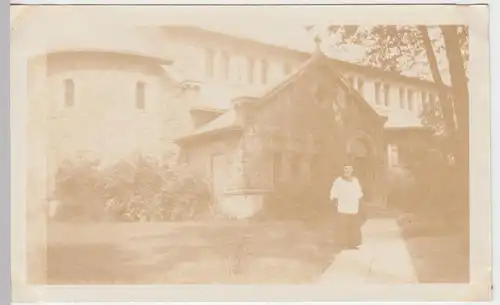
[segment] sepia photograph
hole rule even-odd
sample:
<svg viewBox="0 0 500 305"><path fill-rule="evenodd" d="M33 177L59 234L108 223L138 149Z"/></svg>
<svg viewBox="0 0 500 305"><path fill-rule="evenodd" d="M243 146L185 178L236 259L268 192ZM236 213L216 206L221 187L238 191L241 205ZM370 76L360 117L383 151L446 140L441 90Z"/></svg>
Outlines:
<svg viewBox="0 0 500 305"><path fill-rule="evenodd" d="M470 119L471 63L471 30L467 19L462 22L348 22L334 18L304 18L336 7L283 7L274 10L256 6L211 7L59 5L12 5L11 10L11 51L19 58L14 66L19 95L27 101L10 115L22 117L18 131L24 134L16 155L22 165L17 172L23 207L18 207L23 226L12 238L21 244L22 263L13 269L13 281L37 286L86 285L224 285L319 284L325 287L418 284L469 284L471 280L471 197L471 177L486 179L476 183L489 188L489 177L471 174L471 127L479 122ZM488 117L489 96L477 103ZM488 158L490 149L483 143L478 154ZM486 199L476 204L489 209L488 193ZM481 234L490 243L490 234L481 229ZM368 8L360 12L367 15L376 13ZM479 221L489 223L487 214ZM489 81L486 73L478 79Z"/></svg>

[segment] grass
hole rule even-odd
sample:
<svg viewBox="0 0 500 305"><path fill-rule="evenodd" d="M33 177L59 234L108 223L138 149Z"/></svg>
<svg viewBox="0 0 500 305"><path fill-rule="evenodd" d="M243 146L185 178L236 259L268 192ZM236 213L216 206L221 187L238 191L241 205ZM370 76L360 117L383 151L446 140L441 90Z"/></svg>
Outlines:
<svg viewBox="0 0 500 305"><path fill-rule="evenodd" d="M132 223L104 224L50 224L48 233L48 274L49 284L166 284L241 283L306 283L321 275L333 260L336 252L332 238L332 226L309 228L301 223L264 223L244 226L235 224L220 225L196 224L187 225L162 223L142 224Z"/></svg>
<svg viewBox="0 0 500 305"><path fill-rule="evenodd" d="M465 250L464 242L462 237L458 235L447 235L443 236L431 236L413 237L406 240L408 250L409 250L420 283L465 283L469 282L469 259L468 250Z"/></svg>
<svg viewBox="0 0 500 305"><path fill-rule="evenodd" d="M469 282L469 242L468 237L465 231L458 228L454 229L449 220L444 223L444 219L438 223L438 226L433 226L424 220L429 218L427 217L417 216L413 218L412 223L400 223L400 227L417 274L419 282L424 283L465 283Z"/></svg>

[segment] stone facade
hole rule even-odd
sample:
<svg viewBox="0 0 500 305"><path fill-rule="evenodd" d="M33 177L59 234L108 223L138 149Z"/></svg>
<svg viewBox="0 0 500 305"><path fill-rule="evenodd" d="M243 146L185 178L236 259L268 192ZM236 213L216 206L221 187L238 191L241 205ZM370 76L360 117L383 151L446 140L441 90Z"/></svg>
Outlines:
<svg viewBox="0 0 500 305"><path fill-rule="evenodd" d="M187 159L210 182L217 201L228 202L225 198L239 198L242 206L249 205L244 214L254 214L254 207L264 205L266 196L288 187L302 193L316 188L318 194L325 194L332 177L339 174L340 164L347 159L363 170L358 173L372 199L382 201L380 177L390 159L389 146L403 145L391 137L380 125L384 117L390 117L385 126L390 123L392 110L398 109L415 118L404 122L418 122L411 128L422 128L417 118L423 103L432 102L436 90L433 85L414 79L386 75L380 71L339 62L322 55L322 59L303 70L304 62L311 60L309 54L221 35L193 29L166 27L152 32L159 35L152 45L141 44L142 49L168 45L172 60L153 56L153 52L127 52L118 47L115 52L107 46L104 51L90 50L59 49L45 56L46 76L33 78L31 86L45 85L48 99L48 126L49 172L54 172L61 160L81 157L99 160L104 164L120 161L138 153L163 162L174 162ZM234 116L234 128L228 133L186 145L174 142L178 138L224 124L229 112ZM140 33L151 40L151 29L141 29ZM226 164L219 174L214 169L214 163ZM222 182L216 175L229 177ZM287 81L293 76L293 84ZM184 148L179 156L179 147Z"/></svg>
<svg viewBox="0 0 500 305"><path fill-rule="evenodd" d="M99 160L107 164L129 157L134 154L140 154L159 160L164 152L175 148L172 144L174 138L188 131L191 127L187 105L177 93L179 89L163 75L163 71L155 60L143 57L116 53L88 52L63 52L49 55L47 64L48 68L47 84L51 97L49 122L52 153L58 155L58 162L83 156L84 158ZM67 82L71 82L71 88L67 88ZM138 106L139 98L142 104Z"/></svg>
<svg viewBox="0 0 500 305"><path fill-rule="evenodd" d="M226 214L232 217L241 218L248 217L254 214L285 190L293 190L296 196L307 195L311 198L319 194L327 199L332 180L341 173L342 164L347 161L355 162L356 156L355 142L366 143L367 155L358 157L368 158L367 162L371 167L371 173L363 179L368 194L377 188L385 162L383 135L383 120L344 81L338 74L334 73L322 56L318 59L314 58L302 71L268 94L260 98L239 98L233 100L233 108L237 117L236 124L242 128L242 133L236 147L224 152L232 161L229 167L227 184L218 186L223 190L213 190L224 194L216 197L218 204ZM206 141L195 146L203 150L207 147ZM205 158L204 154L198 154L198 158Z"/></svg>

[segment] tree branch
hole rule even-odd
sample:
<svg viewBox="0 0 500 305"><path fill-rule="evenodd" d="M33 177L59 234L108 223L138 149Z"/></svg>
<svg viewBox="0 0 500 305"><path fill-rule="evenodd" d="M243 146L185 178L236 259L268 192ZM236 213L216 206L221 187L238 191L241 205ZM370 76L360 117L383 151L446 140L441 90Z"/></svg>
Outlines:
<svg viewBox="0 0 500 305"><path fill-rule="evenodd" d="M453 106L448 98L448 93L446 87L443 82L440 73L438 64L431 41L429 37L428 31L426 26L416 26L420 32L425 52L428 59L429 65L433 78L439 89L439 98L440 104L442 109L446 132L451 135L455 130L454 113Z"/></svg>

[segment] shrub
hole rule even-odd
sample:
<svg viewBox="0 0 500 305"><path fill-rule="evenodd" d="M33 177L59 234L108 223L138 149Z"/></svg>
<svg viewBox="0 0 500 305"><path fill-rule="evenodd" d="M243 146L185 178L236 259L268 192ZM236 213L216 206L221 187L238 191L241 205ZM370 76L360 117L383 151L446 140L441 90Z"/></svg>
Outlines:
<svg viewBox="0 0 500 305"><path fill-rule="evenodd" d="M141 157L134 160L120 162L111 166L100 167L95 163L85 161L77 162L64 162L57 172L55 198L62 203L56 217L60 219L103 221L158 221L194 219L211 213L210 193L207 184L201 179L182 166L163 166L153 161Z"/></svg>
<svg viewBox="0 0 500 305"><path fill-rule="evenodd" d="M327 219L335 214L335 210L333 205L328 198L329 192L322 190L320 191L313 186L303 185L301 188L299 185L289 186L284 185L274 192L268 197L263 209L257 217L260 219L287 220L316 221Z"/></svg>

